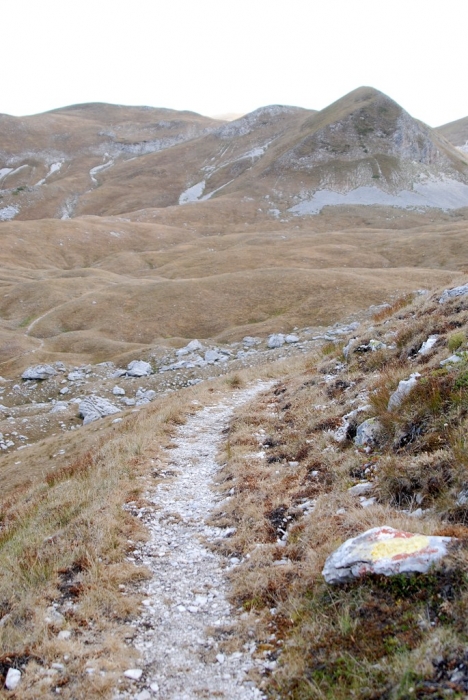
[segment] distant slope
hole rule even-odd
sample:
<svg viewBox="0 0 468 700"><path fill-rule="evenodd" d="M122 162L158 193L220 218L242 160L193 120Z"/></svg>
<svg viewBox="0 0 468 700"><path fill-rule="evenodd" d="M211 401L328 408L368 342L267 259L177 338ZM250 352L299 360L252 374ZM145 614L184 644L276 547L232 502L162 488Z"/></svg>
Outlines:
<svg viewBox="0 0 468 700"><path fill-rule="evenodd" d="M326 205L368 205L452 209L468 206L468 157L455 148L441 133L416 120L386 95L372 88L363 87L353 91L320 112L273 104L226 123L188 112L142 107L127 107L97 103L70 106L43 114L22 118L0 116L3 138L0 156L1 219L66 218L83 215L123 215L137 211L171 207L227 197L253 202L271 217L317 214Z"/></svg>
<svg viewBox="0 0 468 700"><path fill-rule="evenodd" d="M451 209L468 206L468 160L441 135L423 123L413 118L391 99L373 88L359 88L320 112L276 105L263 108L227 124L199 138L121 165L111 171L102 173L102 188L87 193L80 201L77 213L121 214L136 210L205 202L212 199L235 198L244 202L250 200L272 217L315 214L327 205L370 205Z"/></svg>
<svg viewBox="0 0 468 700"><path fill-rule="evenodd" d="M315 213L328 204L372 204L406 206L432 206L447 208L468 205L468 160L428 126L414 119L391 99L373 88L359 88L318 113L306 118L296 130L287 133L271 150L251 175L276 193L280 204L294 203L290 210L297 214Z"/></svg>
<svg viewBox="0 0 468 700"><path fill-rule="evenodd" d="M436 128L436 131L441 134L452 144L464 152L468 153L468 117L466 117Z"/></svg>
<svg viewBox="0 0 468 700"><path fill-rule="evenodd" d="M110 169L119 161L162 150L191 139L219 127L219 121L190 112L144 107L130 107L97 103L91 103L62 108L42 114L25 117L0 116L0 132L2 136L0 147L0 221L15 218L26 219L50 217L63 218L73 216L77 202L84 193L98 186L103 172Z"/></svg>

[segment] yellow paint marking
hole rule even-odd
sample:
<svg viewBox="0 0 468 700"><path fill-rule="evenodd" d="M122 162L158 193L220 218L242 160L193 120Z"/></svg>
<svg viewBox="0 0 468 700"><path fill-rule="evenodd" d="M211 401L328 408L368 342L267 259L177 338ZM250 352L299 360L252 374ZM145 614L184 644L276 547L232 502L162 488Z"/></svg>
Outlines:
<svg viewBox="0 0 468 700"><path fill-rule="evenodd" d="M429 543L429 539L427 536L419 535L415 535L414 537L408 538L393 538L379 542L371 549L371 560L376 561L385 558L391 558L397 555L404 554L411 554L427 547Z"/></svg>

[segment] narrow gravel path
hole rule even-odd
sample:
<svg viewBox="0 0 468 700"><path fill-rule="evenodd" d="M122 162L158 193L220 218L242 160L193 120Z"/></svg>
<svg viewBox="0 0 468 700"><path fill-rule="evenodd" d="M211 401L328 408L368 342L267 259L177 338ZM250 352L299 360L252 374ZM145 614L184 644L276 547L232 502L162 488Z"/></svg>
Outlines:
<svg viewBox="0 0 468 700"><path fill-rule="evenodd" d="M227 585L224 568L226 560L208 549L202 542L221 538L226 531L206 525L206 519L218 502L211 488L213 476L219 468L215 458L222 439L222 430L227 426L235 408L252 399L270 384L260 382L244 390L235 392L220 403L200 410L179 429L174 439L177 447L170 451L170 469L178 474L173 481L159 485L146 496L158 507L145 520L150 532L150 539L135 553L153 573L152 579L144 584L145 610L136 624L138 631L134 643L144 661L142 679L136 683L134 695L124 695L144 700L157 697L166 700L198 700L202 698L222 698L236 700L258 700L264 696L245 675L254 666L262 666L262 661L251 658L252 649L242 649L230 654L223 654L207 628L218 629L231 625L235 621L226 597Z"/></svg>

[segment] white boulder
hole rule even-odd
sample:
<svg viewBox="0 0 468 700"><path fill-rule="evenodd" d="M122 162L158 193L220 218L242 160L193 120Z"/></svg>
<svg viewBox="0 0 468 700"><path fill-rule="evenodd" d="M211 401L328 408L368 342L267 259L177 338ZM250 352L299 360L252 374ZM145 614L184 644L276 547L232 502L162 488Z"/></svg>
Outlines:
<svg viewBox="0 0 468 700"><path fill-rule="evenodd" d="M17 687L21 679L21 673L18 669L10 668L9 669L6 676L5 683L5 687L9 690L15 690Z"/></svg>
<svg viewBox="0 0 468 700"><path fill-rule="evenodd" d="M139 360L134 360L128 364L126 372L128 376L137 377L148 376L152 373L152 369L151 365L147 362Z"/></svg>
<svg viewBox="0 0 468 700"><path fill-rule="evenodd" d="M74 370L67 375L68 380L73 381L77 381L85 379L85 375L82 371L78 370Z"/></svg>
<svg viewBox="0 0 468 700"><path fill-rule="evenodd" d="M217 349L210 349L205 352L204 360L209 364L213 364L215 362L221 361L225 359L225 356Z"/></svg>
<svg viewBox="0 0 468 700"><path fill-rule="evenodd" d="M285 342L285 337L283 334L279 333L280 334L273 334L269 336L267 343L267 347L271 349L278 348L283 346Z"/></svg>
<svg viewBox="0 0 468 700"><path fill-rule="evenodd" d="M400 406L403 400L412 390L415 386L418 380L421 375L418 372L411 374L409 379L400 381L398 386L395 392L393 392L389 399L388 406L388 410L390 411Z"/></svg>
<svg viewBox="0 0 468 700"><path fill-rule="evenodd" d="M261 340L262 339L250 336L245 336L242 340L243 345L246 347L253 347L256 345L260 344Z"/></svg>
<svg viewBox="0 0 468 700"><path fill-rule="evenodd" d="M444 366L447 364L455 364L461 362L463 358L460 355L454 354L445 359L440 362L440 366Z"/></svg>
<svg viewBox="0 0 468 700"><path fill-rule="evenodd" d="M143 674L143 670L139 669L129 669L124 672L124 676L132 680L139 681Z"/></svg>
<svg viewBox="0 0 468 700"><path fill-rule="evenodd" d="M44 380L56 375L57 373L55 369L50 365L45 364L41 365L31 366L24 371L22 375L22 380Z"/></svg>
<svg viewBox="0 0 468 700"><path fill-rule="evenodd" d="M125 396L126 397L121 398L121 401L124 405L129 406L134 406L136 405L136 401L134 398L130 398Z"/></svg>
<svg viewBox="0 0 468 700"><path fill-rule="evenodd" d="M418 354L423 355L423 356L429 353L436 343L438 339L439 336L435 334L436 335L430 335L426 341L422 344L418 352Z"/></svg>
<svg viewBox="0 0 468 700"><path fill-rule="evenodd" d="M378 440L379 433L381 432L382 427L380 422L375 418L369 418L358 426L354 440L354 443L359 447L365 447L374 445Z"/></svg>
<svg viewBox="0 0 468 700"><path fill-rule="evenodd" d="M114 386L112 391L113 395L118 396L124 396L126 392L125 391L124 389L118 386Z"/></svg>
<svg viewBox="0 0 468 700"><path fill-rule="evenodd" d="M373 528L346 541L333 553L327 559L322 573L327 583L339 583L371 573L389 576L404 573L426 573L434 563L447 554L447 546L453 538L445 537L429 536L405 532L386 526Z"/></svg>
<svg viewBox="0 0 468 700"><path fill-rule="evenodd" d="M191 341L185 346L176 351L176 355L185 355L194 352L203 350L203 345L199 340L195 339Z"/></svg>
<svg viewBox="0 0 468 700"><path fill-rule="evenodd" d="M136 393L136 405L142 405L151 402L156 396L156 392L153 390L146 390L139 388Z"/></svg>
<svg viewBox="0 0 468 700"><path fill-rule="evenodd" d="M289 334L285 336L285 342L289 344L293 344L299 342L300 338L295 334Z"/></svg>
<svg viewBox="0 0 468 700"><path fill-rule="evenodd" d="M120 409L106 399L93 395L82 400L79 405L79 414L82 419L83 417L83 424L85 425L104 417L114 414L120 411Z"/></svg>

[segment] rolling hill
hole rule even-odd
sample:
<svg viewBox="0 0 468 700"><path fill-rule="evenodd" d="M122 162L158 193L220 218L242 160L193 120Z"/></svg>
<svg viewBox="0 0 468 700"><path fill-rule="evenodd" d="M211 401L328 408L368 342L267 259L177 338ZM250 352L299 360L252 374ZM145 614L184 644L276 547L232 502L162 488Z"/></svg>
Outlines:
<svg viewBox="0 0 468 700"><path fill-rule="evenodd" d="M174 110L99 104L76 105L25 118L1 116L0 205L2 252L0 275L0 351L2 372L16 371L32 359L78 361L114 359L137 349L142 353L198 336L222 341L328 323L415 288L446 284L464 268L466 257L466 208L468 204L468 159L442 133L415 119L391 99L374 88L359 88L320 112L282 105L267 106L229 122Z"/></svg>

